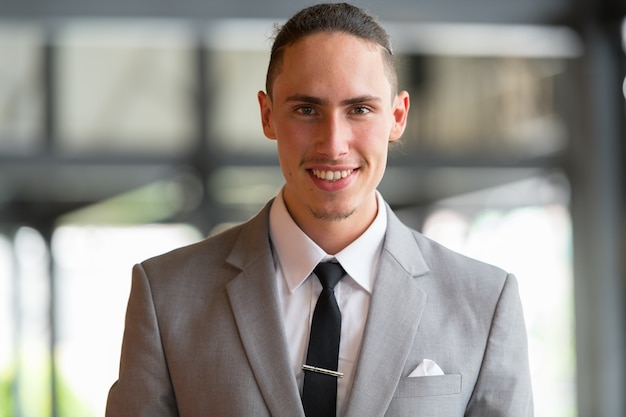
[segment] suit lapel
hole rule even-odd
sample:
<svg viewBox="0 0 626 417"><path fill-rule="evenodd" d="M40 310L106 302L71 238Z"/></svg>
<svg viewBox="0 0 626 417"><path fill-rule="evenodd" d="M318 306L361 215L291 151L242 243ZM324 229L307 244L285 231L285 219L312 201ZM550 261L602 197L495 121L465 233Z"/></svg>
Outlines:
<svg viewBox="0 0 626 417"><path fill-rule="evenodd" d="M373 292L360 355L355 374L355 379L347 407L346 417L375 416L384 416L400 379L409 351L412 346L427 295L419 288L416 277L429 273L428 269L422 257L411 231L399 221L388 208L388 225L378 273Z"/></svg>
<svg viewBox="0 0 626 417"><path fill-rule="evenodd" d="M270 246L268 228L269 204L259 215L244 227L227 261L242 271L228 285L227 289L233 312L248 359L259 388L272 415L287 415L304 417L296 381L291 366L280 312L273 260Z"/></svg>

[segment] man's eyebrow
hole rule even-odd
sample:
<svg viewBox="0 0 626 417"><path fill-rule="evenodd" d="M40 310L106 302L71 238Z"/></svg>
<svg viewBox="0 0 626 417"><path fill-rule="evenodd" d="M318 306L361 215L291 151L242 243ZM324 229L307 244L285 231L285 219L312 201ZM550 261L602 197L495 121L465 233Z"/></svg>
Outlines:
<svg viewBox="0 0 626 417"><path fill-rule="evenodd" d="M317 97L306 95L300 94L297 94L287 97L286 102L298 102L322 105L329 103L327 100ZM347 99L341 101L340 104L344 106L349 105L360 104L370 102L378 102L382 101L379 97L368 95L365 95Z"/></svg>
<svg viewBox="0 0 626 417"><path fill-rule="evenodd" d="M350 105L366 103L371 102L378 102L382 101L379 97L368 95L363 95L365 96L361 96L348 99L342 101L341 104L344 105Z"/></svg>
<svg viewBox="0 0 626 417"><path fill-rule="evenodd" d="M286 98L287 103L288 102L299 102L322 105L328 102L318 97L310 96L302 94L296 94Z"/></svg>

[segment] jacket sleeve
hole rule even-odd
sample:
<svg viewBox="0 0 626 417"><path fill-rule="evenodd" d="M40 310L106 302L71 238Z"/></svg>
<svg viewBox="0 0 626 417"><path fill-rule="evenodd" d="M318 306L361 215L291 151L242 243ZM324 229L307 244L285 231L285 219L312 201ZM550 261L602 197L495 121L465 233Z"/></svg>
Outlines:
<svg viewBox="0 0 626 417"><path fill-rule="evenodd" d="M517 281L513 275L508 275L499 298L492 321L486 348L479 376L467 408L466 417L531 417L533 413L533 402L528 357L527 337L521 302L518 289Z"/></svg>
<svg viewBox="0 0 626 417"><path fill-rule="evenodd" d="M106 409L106 417L167 417L178 416L177 406L161 341L158 319L155 309L149 280L144 269L141 265L136 265L133 270L131 290L126 314L124 334L121 353L119 376L109 391Z"/></svg>

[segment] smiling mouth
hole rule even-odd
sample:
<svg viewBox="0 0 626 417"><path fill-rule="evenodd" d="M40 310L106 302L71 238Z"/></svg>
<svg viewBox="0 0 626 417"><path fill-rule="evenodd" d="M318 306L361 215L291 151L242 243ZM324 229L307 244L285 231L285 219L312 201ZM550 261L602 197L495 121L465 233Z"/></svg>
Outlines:
<svg viewBox="0 0 626 417"><path fill-rule="evenodd" d="M330 182L334 182L347 177L355 170L350 169L348 170L331 171L317 170L312 170L313 175L317 178L323 180Z"/></svg>

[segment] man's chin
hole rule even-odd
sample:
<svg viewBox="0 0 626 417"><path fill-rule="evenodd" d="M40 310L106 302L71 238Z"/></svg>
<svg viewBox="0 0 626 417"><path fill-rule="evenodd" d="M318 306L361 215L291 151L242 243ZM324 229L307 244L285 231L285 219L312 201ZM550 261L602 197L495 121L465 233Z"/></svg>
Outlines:
<svg viewBox="0 0 626 417"><path fill-rule="evenodd" d="M326 221L332 222L336 222L344 220L349 218L355 211L354 209L350 209L340 210L336 209L330 210L321 209L309 208L311 213L316 219Z"/></svg>

